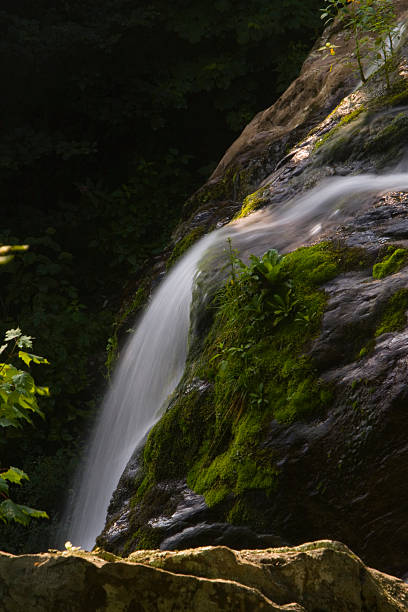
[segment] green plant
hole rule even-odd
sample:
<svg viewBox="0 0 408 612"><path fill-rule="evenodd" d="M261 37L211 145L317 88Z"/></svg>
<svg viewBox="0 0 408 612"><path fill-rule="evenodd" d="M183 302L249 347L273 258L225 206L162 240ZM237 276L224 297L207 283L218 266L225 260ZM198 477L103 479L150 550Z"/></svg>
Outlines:
<svg viewBox="0 0 408 612"><path fill-rule="evenodd" d="M260 257L252 257L246 266L240 259L232 242L228 240L228 279L213 300L214 315L209 322L205 339L196 339L201 349L191 351L183 384L170 407L149 434L143 453L143 464L133 504L139 506L150 505L157 494L156 484L164 480L186 478L190 488L204 496L209 507L221 503L225 517L242 501L253 517L255 510L249 501L254 490L258 501L260 495L272 496L279 485L279 469L265 444L272 420L277 420L283 427L297 419L309 419L330 408L334 397L330 385L321 379L308 349L313 338L318 334L327 299L322 285L340 273L368 267L371 262L363 251L328 242L301 248L282 257L275 250ZM268 302L272 302L274 295L284 296L291 292L281 309L290 313L276 323L276 314ZM197 379L209 383L197 389Z"/></svg>
<svg viewBox="0 0 408 612"><path fill-rule="evenodd" d="M362 83L366 81L362 60L362 49L364 45L368 45L375 50L377 59L382 60L387 86L390 90L389 69L389 61L393 54L393 45L392 34L396 24L396 16L392 0L326 0L325 6L322 10L321 18L327 23L338 17L343 23L345 28L350 32L355 44L355 54ZM329 42L319 50L327 50L335 56L334 46ZM367 38L366 33L370 33L372 38Z"/></svg>
<svg viewBox="0 0 408 612"><path fill-rule="evenodd" d="M2 362L0 366L0 427L5 428L11 427L16 428L21 426L22 422L32 423L32 415L44 416L38 404L36 395L49 395L48 388L36 385L32 376L27 372L16 367L10 363ZM0 504L0 520L5 523L14 522L27 526L32 518L48 518L46 512L13 502L9 495L9 483L20 485L22 480L28 480L27 474L18 468L10 467L8 469L0 472L0 494L4 499ZM20 328L8 330L5 335L4 343L0 348L0 353L6 353L8 361L12 361L16 356L28 366L32 363L39 364L48 364L46 359L23 350L32 347L32 337L23 335Z"/></svg>
<svg viewBox="0 0 408 612"><path fill-rule="evenodd" d="M329 42L326 42L323 46L318 49L320 51L328 54L332 57L336 55L336 51L335 50L338 46L333 44ZM333 68L333 62L330 66L330 70L329 71L331 72Z"/></svg>

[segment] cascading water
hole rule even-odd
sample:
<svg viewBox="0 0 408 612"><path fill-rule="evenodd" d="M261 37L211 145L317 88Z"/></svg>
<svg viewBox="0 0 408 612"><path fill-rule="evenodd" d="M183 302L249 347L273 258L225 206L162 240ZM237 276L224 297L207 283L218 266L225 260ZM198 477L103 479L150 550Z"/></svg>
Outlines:
<svg viewBox="0 0 408 612"><path fill-rule="evenodd" d="M86 549L91 550L97 536L103 529L110 498L129 459L148 431L160 416L166 399L176 387L183 373L187 351L187 342L190 319L189 315L193 281L199 261L215 239L215 235L209 235L194 246L163 282L156 292L146 312L139 322L137 329L128 342L101 408L100 415L91 438L88 452L78 478L80 483L73 510L68 533L62 533L60 539L68 539Z"/></svg>
<svg viewBox="0 0 408 612"><path fill-rule="evenodd" d="M282 204L275 210L264 210L239 222L235 222L203 238L185 255L159 287L122 356L111 386L104 401L89 447L89 451L81 471L80 484L68 533L64 533L65 538L86 549L91 549L104 526L107 508L112 494L127 463L150 429L160 417L165 407L166 398L173 392L182 377L187 353L187 344L190 321L190 307L194 280L200 260L209 249L221 250L227 236L232 236L234 245L244 257L250 253L260 254L270 247L284 251L294 248L330 225L337 224L352 211L363 204L362 195L393 191L408 191L408 172L384 175L362 175L329 179L305 195ZM210 275L214 277L216 273L211 270ZM223 264L217 263L219 271Z"/></svg>

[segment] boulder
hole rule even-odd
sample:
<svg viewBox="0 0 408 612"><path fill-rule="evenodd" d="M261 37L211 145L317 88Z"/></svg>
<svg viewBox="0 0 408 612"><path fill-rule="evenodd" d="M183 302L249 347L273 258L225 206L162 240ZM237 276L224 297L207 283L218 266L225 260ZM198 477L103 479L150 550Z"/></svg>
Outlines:
<svg viewBox="0 0 408 612"><path fill-rule="evenodd" d="M342 543L330 541L321 541L290 548L234 551L225 547L208 547L186 550L181 552L141 551L133 553L126 560L96 549L94 554L81 551L49 552L44 554L16 556L0 552L0 586L1 608L4 612L20 612L25 609L31 612L175 612L258 611L316 612L325 610L336 612L402 612L408 608L408 586L400 580L368 568Z"/></svg>

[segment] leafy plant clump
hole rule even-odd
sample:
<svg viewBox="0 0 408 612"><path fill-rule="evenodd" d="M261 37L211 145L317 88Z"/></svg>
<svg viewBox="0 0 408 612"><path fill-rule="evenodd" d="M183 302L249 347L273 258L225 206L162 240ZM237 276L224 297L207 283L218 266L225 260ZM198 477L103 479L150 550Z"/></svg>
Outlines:
<svg viewBox="0 0 408 612"><path fill-rule="evenodd" d="M283 257L272 249L261 257L251 256L247 266L241 260L229 242L229 279L214 299L215 316L199 358L190 364L184 393L180 393L162 419L151 431L144 450L144 478L140 483L135 499L139 503L154 484L167 479L187 477L188 485L197 492L203 494L209 506L239 499L250 491L261 491L271 496L278 485L279 471L267 449L261 446L267 435L270 422L275 419L285 425L296 419L310 418L331 406L332 396L330 388L321 381L307 350L313 337L318 333L327 299L321 285L341 272L368 265L360 250L343 248L328 242L299 249ZM195 380L206 381L205 391L198 391Z"/></svg>
<svg viewBox="0 0 408 612"><path fill-rule="evenodd" d="M32 415L44 416L37 402L37 395L49 395L48 388L36 385L32 376L26 371L19 369L10 363L2 362L0 366L0 425L3 429L21 427L22 422L32 423ZM29 480L26 473L17 467L9 467L8 469L0 472L0 494L4 499L0 504L0 521L6 523L15 522L27 526L32 518L48 518L47 513L12 501L10 497L9 484L21 484L22 480ZM46 359L23 350L32 348L32 337L23 335L20 329L16 328L6 331L4 343L0 348L0 353L5 353L8 361L12 361L16 356L28 366L32 363L39 364L49 364Z"/></svg>

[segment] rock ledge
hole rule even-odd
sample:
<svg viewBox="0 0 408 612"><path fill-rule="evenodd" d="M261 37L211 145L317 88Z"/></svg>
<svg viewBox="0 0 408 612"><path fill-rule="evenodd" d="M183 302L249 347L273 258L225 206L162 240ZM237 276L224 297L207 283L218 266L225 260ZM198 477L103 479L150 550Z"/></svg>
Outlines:
<svg viewBox="0 0 408 612"><path fill-rule="evenodd" d="M408 585L400 580L369 568L344 545L338 542L323 540L295 547L237 551L222 547L204 547L176 552L160 551L139 551L123 559L100 550L93 552L52 552L35 555L15 556L0 552L0 598L2 611L58 612L154 612L181 611L190 612L276 610L299 612L401 612L408 609Z"/></svg>

